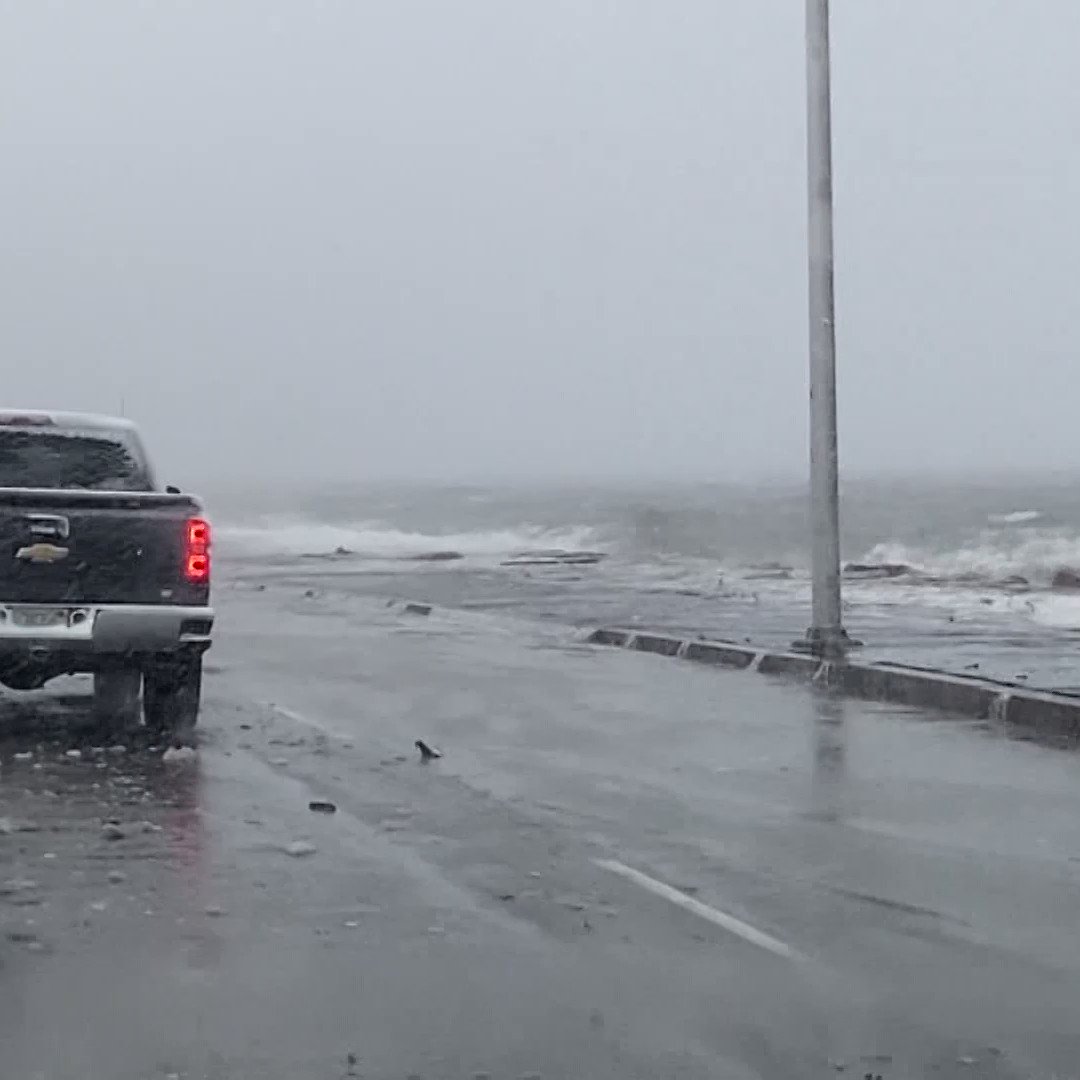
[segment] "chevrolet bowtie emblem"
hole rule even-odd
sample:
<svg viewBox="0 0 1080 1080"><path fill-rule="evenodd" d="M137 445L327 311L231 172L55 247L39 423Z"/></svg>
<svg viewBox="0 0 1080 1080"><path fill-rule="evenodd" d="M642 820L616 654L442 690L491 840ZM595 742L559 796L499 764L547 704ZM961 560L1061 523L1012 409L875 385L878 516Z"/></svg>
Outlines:
<svg viewBox="0 0 1080 1080"><path fill-rule="evenodd" d="M59 562L67 558L69 554L69 548L41 542L19 548L15 554L15 559L36 564L51 564Z"/></svg>

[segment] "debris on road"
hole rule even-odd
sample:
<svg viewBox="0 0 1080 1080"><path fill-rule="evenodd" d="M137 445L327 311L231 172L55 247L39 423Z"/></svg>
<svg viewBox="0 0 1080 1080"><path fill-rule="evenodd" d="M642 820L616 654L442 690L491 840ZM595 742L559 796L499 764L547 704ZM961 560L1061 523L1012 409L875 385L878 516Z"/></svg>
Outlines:
<svg viewBox="0 0 1080 1080"><path fill-rule="evenodd" d="M109 871L108 880L111 884L121 884L127 882L127 875L121 871L117 870Z"/></svg>
<svg viewBox="0 0 1080 1080"><path fill-rule="evenodd" d="M403 609L406 614L422 616L429 616L433 610L431 605L427 604L411 603L407 603Z"/></svg>
<svg viewBox="0 0 1080 1080"><path fill-rule="evenodd" d="M289 765L289 760L286 758L279 758L270 759L270 764L275 767L285 767Z"/></svg>
<svg viewBox="0 0 1080 1080"><path fill-rule="evenodd" d="M337 809L336 805L331 802L323 800L313 800L309 802L309 810L316 813L328 814L332 814L336 813Z"/></svg>
<svg viewBox="0 0 1080 1080"><path fill-rule="evenodd" d="M109 841L119 841L125 839L127 835L125 829L115 822L106 822L102 828L102 833L105 839Z"/></svg>
<svg viewBox="0 0 1080 1080"><path fill-rule="evenodd" d="M444 755L438 749L430 746L422 739L417 739L414 744L420 752L422 762L427 763L433 760L441 759Z"/></svg>
<svg viewBox="0 0 1080 1080"><path fill-rule="evenodd" d="M289 843L284 849L286 854L295 858L300 858L310 856L317 852L317 848L312 843L305 841L300 840Z"/></svg>
<svg viewBox="0 0 1080 1080"><path fill-rule="evenodd" d="M0 897L8 897L36 889L39 885L36 881L28 879L10 879L0 884Z"/></svg>
<svg viewBox="0 0 1080 1080"><path fill-rule="evenodd" d="M197 757L197 751L192 747L186 746L168 748L162 755L162 762L166 764L183 764L193 762Z"/></svg>

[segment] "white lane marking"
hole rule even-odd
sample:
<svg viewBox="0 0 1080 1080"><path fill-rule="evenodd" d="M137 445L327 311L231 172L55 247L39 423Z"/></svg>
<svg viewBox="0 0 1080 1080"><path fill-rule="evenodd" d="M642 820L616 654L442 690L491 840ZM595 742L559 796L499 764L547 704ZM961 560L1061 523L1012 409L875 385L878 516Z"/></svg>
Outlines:
<svg viewBox="0 0 1080 1080"><path fill-rule="evenodd" d="M286 719L305 726L314 727L320 730L326 730L322 726L303 715L287 707L271 703L265 703L266 707L277 713Z"/></svg>
<svg viewBox="0 0 1080 1080"><path fill-rule="evenodd" d="M596 865L629 881L756 946L783 958L793 960L798 958L798 954L783 942L759 930L737 918L712 907L661 881L653 878L616 860L598 859Z"/></svg>
<svg viewBox="0 0 1080 1080"><path fill-rule="evenodd" d="M352 737L346 730L332 727L325 723L287 707L275 703L265 702L257 702L258 705L277 714L283 718L298 725L310 728L325 735L347 740Z"/></svg>

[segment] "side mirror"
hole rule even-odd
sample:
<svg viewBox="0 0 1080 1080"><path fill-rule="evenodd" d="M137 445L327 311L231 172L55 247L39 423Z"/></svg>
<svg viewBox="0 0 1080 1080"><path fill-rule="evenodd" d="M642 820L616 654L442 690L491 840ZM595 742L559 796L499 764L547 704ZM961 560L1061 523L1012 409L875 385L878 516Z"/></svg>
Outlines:
<svg viewBox="0 0 1080 1080"><path fill-rule="evenodd" d="M165 490L167 494L182 494L181 489L173 485L167 485Z"/></svg>

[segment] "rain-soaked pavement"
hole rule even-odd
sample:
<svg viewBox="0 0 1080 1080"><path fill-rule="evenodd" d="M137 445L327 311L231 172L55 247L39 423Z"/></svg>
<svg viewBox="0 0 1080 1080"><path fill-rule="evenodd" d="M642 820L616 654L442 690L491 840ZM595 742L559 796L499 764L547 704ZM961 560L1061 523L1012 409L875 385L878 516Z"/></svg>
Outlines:
<svg viewBox="0 0 1080 1080"><path fill-rule="evenodd" d="M84 726L87 685L74 679L46 694L2 699L0 755L0 1075L6 1080L457 1078L870 1077L1061 1078L1080 1076L1080 768L1073 754L1010 740L986 726L815 695L808 688L646 656L582 647L567 631L436 610L430 616L274 585L223 592L198 753L170 761L134 733L105 742ZM445 754L424 766L412 744L422 737Z"/></svg>

